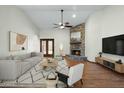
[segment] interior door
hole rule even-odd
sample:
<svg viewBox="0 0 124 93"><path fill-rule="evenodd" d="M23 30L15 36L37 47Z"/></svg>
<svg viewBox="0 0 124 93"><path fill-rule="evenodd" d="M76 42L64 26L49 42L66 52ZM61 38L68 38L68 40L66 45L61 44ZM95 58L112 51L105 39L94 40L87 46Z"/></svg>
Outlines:
<svg viewBox="0 0 124 93"><path fill-rule="evenodd" d="M40 39L40 51L43 52L44 56L47 57L54 57L54 39Z"/></svg>

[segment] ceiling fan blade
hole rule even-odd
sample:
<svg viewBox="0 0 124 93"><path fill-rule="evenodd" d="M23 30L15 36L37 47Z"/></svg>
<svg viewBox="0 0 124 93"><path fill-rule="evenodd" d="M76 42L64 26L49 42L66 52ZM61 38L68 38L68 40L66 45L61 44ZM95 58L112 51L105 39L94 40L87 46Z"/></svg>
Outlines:
<svg viewBox="0 0 124 93"><path fill-rule="evenodd" d="M52 27L55 28L60 28L58 27Z"/></svg>
<svg viewBox="0 0 124 93"><path fill-rule="evenodd" d="M69 22L65 22L66 26L67 25L71 24Z"/></svg>
<svg viewBox="0 0 124 93"><path fill-rule="evenodd" d="M70 28L74 26L67 26L67 25L64 27L70 27Z"/></svg>
<svg viewBox="0 0 124 93"><path fill-rule="evenodd" d="M59 27L59 24L55 24L53 25L58 25Z"/></svg>

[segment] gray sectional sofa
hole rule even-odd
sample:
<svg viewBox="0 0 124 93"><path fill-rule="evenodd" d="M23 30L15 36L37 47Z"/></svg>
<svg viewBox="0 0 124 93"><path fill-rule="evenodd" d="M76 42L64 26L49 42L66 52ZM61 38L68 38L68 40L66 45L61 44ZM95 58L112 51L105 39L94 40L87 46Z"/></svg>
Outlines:
<svg viewBox="0 0 124 93"><path fill-rule="evenodd" d="M23 74L37 64L43 59L43 53L39 53L34 52L30 53L21 55L17 55L13 56L5 57L0 58L0 80L14 80L21 76Z"/></svg>

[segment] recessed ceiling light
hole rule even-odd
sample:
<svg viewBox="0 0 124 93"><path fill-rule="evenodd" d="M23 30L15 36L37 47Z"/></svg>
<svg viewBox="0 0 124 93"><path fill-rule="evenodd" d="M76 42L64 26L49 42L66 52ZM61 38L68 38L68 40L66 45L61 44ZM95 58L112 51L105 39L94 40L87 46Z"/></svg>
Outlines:
<svg viewBox="0 0 124 93"><path fill-rule="evenodd" d="M61 29L64 29L64 26L60 26Z"/></svg>
<svg viewBox="0 0 124 93"><path fill-rule="evenodd" d="M76 14L73 14L72 17L75 18L76 18Z"/></svg>

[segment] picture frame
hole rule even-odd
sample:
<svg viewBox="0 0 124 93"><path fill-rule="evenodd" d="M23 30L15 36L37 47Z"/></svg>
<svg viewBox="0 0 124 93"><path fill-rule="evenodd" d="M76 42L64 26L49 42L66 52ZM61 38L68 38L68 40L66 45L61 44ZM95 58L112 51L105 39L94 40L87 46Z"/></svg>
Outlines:
<svg viewBox="0 0 124 93"><path fill-rule="evenodd" d="M18 33L10 31L9 34L9 51L21 51L29 49L28 48L28 37L25 35Z"/></svg>

